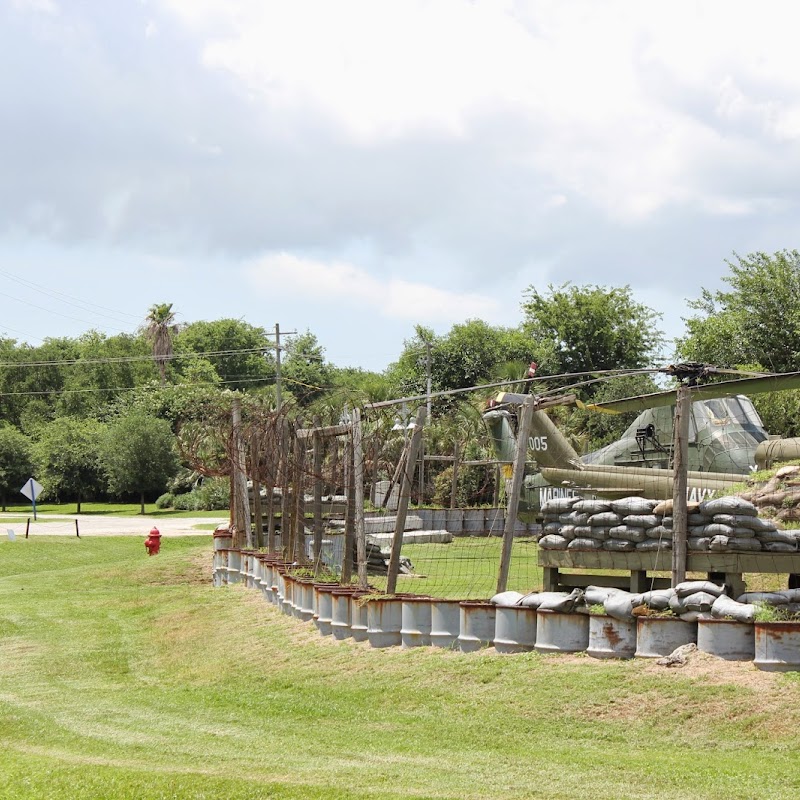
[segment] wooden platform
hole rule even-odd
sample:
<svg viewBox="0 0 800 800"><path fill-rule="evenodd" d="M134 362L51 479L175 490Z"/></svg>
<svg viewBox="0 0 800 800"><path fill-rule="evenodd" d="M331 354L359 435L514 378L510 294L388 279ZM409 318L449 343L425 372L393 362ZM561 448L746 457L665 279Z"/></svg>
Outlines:
<svg viewBox="0 0 800 800"><path fill-rule="evenodd" d="M543 590L554 591L591 585L612 586L639 593L654 588L666 588L671 584L668 577L649 577L648 573L671 571L672 551L656 552L629 552L549 550L539 549L538 562L543 569ZM800 553L722 553L703 552L688 554L686 572L705 573L711 580L722 581L729 586L733 595L737 596L746 590L742 575L748 573L784 574L791 576L800 574ZM564 573L560 570L600 570L606 572L624 572L628 575Z"/></svg>

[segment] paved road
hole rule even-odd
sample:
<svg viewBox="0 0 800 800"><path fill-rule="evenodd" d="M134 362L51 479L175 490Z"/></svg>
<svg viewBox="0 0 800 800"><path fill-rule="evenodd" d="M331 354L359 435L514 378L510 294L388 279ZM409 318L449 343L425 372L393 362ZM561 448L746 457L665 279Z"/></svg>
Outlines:
<svg viewBox="0 0 800 800"><path fill-rule="evenodd" d="M75 535L75 520L78 519L78 529L81 536L116 536L121 535L146 537L153 526L157 527L164 537L175 536L211 536L211 530L196 530L193 526L202 525L217 524L228 521L228 515L222 512L220 518L185 518L163 517L156 518L144 516L120 517L105 515L39 515L39 519L36 523L31 519L31 535ZM20 514L0 513L0 535L5 536L8 530L13 530L16 536L24 536L27 522L11 521L20 519Z"/></svg>

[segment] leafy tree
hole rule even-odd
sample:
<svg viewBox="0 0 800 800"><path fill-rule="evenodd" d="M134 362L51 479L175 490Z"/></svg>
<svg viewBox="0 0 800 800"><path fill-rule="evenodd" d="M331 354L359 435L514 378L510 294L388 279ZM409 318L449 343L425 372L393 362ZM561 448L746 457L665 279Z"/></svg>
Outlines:
<svg viewBox="0 0 800 800"><path fill-rule="evenodd" d="M77 513L81 513L81 500L103 491L105 487L105 476L100 456L100 444L106 425L94 420L81 420L63 416L41 428L39 441L34 445L34 459L46 496L58 500L75 499L77 503Z"/></svg>
<svg viewBox="0 0 800 800"><path fill-rule="evenodd" d="M274 346L263 328L253 326L241 320L231 319L222 319L214 321L197 321L184 326L174 338L175 354L207 353L216 355L203 356L204 360L213 366L219 379L232 389L251 389L271 380L275 373L273 350ZM179 358L180 372L185 376L192 371L192 365L197 358Z"/></svg>
<svg viewBox="0 0 800 800"><path fill-rule="evenodd" d="M3 424L0 428L0 499L2 503L2 510L6 511L8 495L17 493L24 483L31 475L33 471L32 458L32 443L30 439L13 426Z"/></svg>
<svg viewBox="0 0 800 800"><path fill-rule="evenodd" d="M166 383L166 364L173 352L173 336L178 332L179 327L175 322L175 314L172 310L173 303L162 303L152 305L145 320L143 331L144 336L151 344L154 360L159 370L162 385Z"/></svg>
<svg viewBox="0 0 800 800"><path fill-rule="evenodd" d="M417 326L415 336L405 343L404 349L398 361L389 367L386 374L399 394L418 395L425 394L429 356L432 390L437 391L465 388L495 381L510 362L516 362L513 371L522 373L529 362L541 358L545 350L519 329L490 326L482 320L470 320L464 323L454 325L445 336L437 336L428 328Z"/></svg>
<svg viewBox="0 0 800 800"><path fill-rule="evenodd" d="M307 330L304 334L292 337L287 340L285 360L282 365L282 375L289 385L292 394L301 405L307 405L324 394L331 386L331 370L324 357L324 350L319 344L316 337Z"/></svg>
<svg viewBox="0 0 800 800"><path fill-rule="evenodd" d="M778 372L796 371L800 362L800 251L781 250L770 255L758 252L742 257L734 253L733 261L726 261L731 273L722 279L732 288L713 292L703 288L700 299L688 303L698 314L686 320L688 335L677 342L682 358L730 367L747 364L756 365L763 369Z"/></svg>
<svg viewBox="0 0 800 800"><path fill-rule="evenodd" d="M101 457L108 479L109 490L114 494L136 493L139 497L143 515L146 494L158 495L163 492L169 480L175 476L179 468L175 439L168 422L140 413L132 413L118 419L107 428L101 444Z"/></svg>
<svg viewBox="0 0 800 800"><path fill-rule="evenodd" d="M525 293L526 299L522 306L525 318L523 327L526 333L545 348L547 358L539 362L542 374L585 373L619 369L633 369L645 367L656 359L663 341L663 333L655 327L661 315L632 298L630 287L612 288L597 286L579 287L566 283L558 287L550 285L545 295L532 286Z"/></svg>
<svg viewBox="0 0 800 800"><path fill-rule="evenodd" d="M144 360L148 353L147 341L142 335L121 334L109 337L97 331L89 331L78 338L75 344L78 352L76 362L65 367L64 393L58 399L57 416L85 416L101 417L107 414L109 407L122 391L131 389L154 379L155 375L152 362Z"/></svg>
<svg viewBox="0 0 800 800"><path fill-rule="evenodd" d="M42 345L35 347L25 344L19 345L13 340L0 340L0 356L5 366L0 372L0 418L15 425L19 425L27 406L41 400L39 407L45 413L44 421L52 419L56 414L58 400L62 395L65 384L67 367L63 362L75 360L79 354L75 340L67 338L47 338Z"/></svg>

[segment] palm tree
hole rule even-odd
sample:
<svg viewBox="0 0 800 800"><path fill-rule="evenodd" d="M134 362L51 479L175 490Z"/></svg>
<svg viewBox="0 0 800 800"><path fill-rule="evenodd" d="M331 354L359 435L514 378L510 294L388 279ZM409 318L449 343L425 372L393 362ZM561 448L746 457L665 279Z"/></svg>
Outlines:
<svg viewBox="0 0 800 800"><path fill-rule="evenodd" d="M151 306L143 327L143 333L146 339L151 343L154 359L159 370L162 385L166 384L166 376L165 371L166 363L172 355L172 336L179 331L179 327L175 322L175 314L172 310L172 303L162 303Z"/></svg>

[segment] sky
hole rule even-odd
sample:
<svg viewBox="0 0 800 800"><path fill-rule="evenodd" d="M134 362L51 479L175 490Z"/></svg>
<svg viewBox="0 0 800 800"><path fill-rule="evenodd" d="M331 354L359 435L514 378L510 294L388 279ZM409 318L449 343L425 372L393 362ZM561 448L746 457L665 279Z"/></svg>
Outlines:
<svg viewBox="0 0 800 800"><path fill-rule="evenodd" d="M180 323L233 317L269 329L314 333L333 364L381 371L397 358L418 323L440 334L469 319L516 327L527 288L563 284L629 286L635 298L663 315L661 327L669 339L683 334L687 300L724 286L726 258L796 248L800 197L800 8L795 2L554 0L0 0L0 334L37 345L44 337L136 331L153 303L172 302Z"/></svg>

